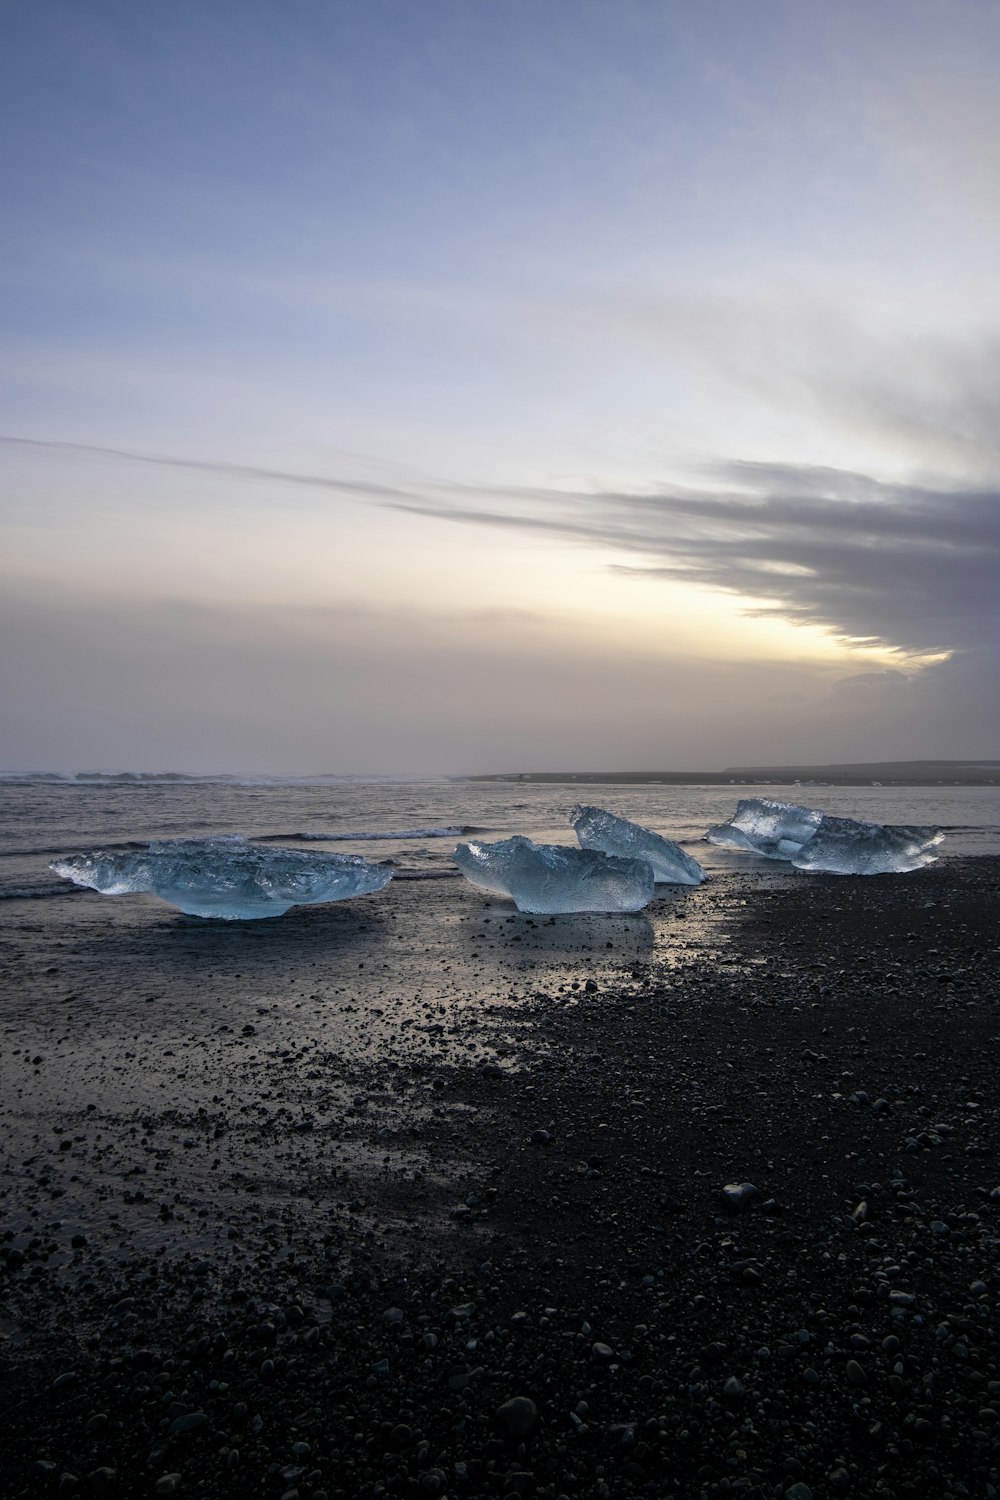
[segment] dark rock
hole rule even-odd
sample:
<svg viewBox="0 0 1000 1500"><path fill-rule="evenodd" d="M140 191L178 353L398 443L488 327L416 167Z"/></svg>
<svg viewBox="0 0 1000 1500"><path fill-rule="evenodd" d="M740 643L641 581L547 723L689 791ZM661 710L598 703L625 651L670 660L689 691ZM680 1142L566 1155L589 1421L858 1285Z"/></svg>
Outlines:
<svg viewBox="0 0 1000 1500"><path fill-rule="evenodd" d="M538 1420L538 1412L536 1404L531 1398L520 1396L509 1399L495 1411L495 1421L511 1440L518 1442L525 1440L535 1428Z"/></svg>
<svg viewBox="0 0 1000 1500"><path fill-rule="evenodd" d="M722 1195L725 1206L731 1211L738 1212L746 1208L758 1195L758 1189L752 1183L746 1182L738 1183L734 1182L725 1185L722 1189Z"/></svg>

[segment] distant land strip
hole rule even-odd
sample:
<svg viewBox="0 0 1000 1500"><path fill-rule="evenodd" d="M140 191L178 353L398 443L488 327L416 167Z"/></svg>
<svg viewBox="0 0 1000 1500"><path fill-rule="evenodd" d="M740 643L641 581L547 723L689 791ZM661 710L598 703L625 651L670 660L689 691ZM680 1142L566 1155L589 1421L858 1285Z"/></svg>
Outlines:
<svg viewBox="0 0 1000 1500"><path fill-rule="evenodd" d="M471 775L464 779L472 781L534 783L720 785L730 784L823 785L994 785L1000 783L1000 760L927 760L849 763L825 765L735 766L718 771L696 770L668 771L521 771Z"/></svg>

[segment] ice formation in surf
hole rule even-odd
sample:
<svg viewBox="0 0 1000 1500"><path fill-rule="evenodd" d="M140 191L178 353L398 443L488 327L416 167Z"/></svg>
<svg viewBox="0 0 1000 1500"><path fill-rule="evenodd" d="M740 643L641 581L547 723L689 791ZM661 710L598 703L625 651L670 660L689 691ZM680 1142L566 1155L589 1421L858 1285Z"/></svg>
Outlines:
<svg viewBox="0 0 1000 1500"><path fill-rule="evenodd" d="M577 806L569 816L581 847L624 858L643 860L652 867L655 881L659 883L698 885L705 879L705 872L701 865L674 842L652 831L603 809L592 806Z"/></svg>
<svg viewBox="0 0 1000 1500"><path fill-rule="evenodd" d="M149 891L189 915L230 920L251 920L280 916L296 904L317 904L344 900L381 890L392 878L391 870L358 857L255 846L239 835L199 840L158 841L139 851L100 851L73 855L53 863L50 868L63 878L110 896Z"/></svg>
<svg viewBox="0 0 1000 1500"><path fill-rule="evenodd" d="M791 862L796 868L817 873L860 874L908 873L935 861L938 855L932 851L943 839L944 835L939 829L928 827L880 825L825 814L814 833L793 856Z"/></svg>
<svg viewBox="0 0 1000 1500"><path fill-rule="evenodd" d="M521 911L540 914L583 912L635 912L646 906L654 894L653 868L644 860L614 857L594 850L555 845L540 845L518 834L509 839L490 844L478 842L460 843L455 850L455 863L471 883L494 894L511 897Z"/></svg>
<svg viewBox="0 0 1000 1500"><path fill-rule="evenodd" d="M767 799L753 798L739 801L735 813L728 822L710 828L706 835L708 841L725 848L747 851L778 860L789 860L814 832L824 816L820 811Z"/></svg>
<svg viewBox="0 0 1000 1500"><path fill-rule="evenodd" d="M883 825L829 815L809 808L759 798L742 799L730 821L710 828L705 838L720 847L751 852L768 858L790 862L795 867L809 872L857 875L912 872L937 859L933 849L944 839L941 830L931 827Z"/></svg>

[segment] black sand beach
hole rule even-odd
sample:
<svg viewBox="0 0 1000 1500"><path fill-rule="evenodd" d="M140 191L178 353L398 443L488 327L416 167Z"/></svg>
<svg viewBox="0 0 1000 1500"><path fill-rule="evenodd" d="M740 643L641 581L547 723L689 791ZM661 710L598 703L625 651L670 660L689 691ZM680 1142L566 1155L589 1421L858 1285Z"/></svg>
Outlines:
<svg viewBox="0 0 1000 1500"><path fill-rule="evenodd" d="M997 1496L1000 1492L998 1049L1000 859L947 860L915 875L866 879L731 873L634 918L526 918L452 880L403 882L366 901L245 927L179 918L152 902L75 894L47 903L9 902L2 948L1 1123L9 1156L0 1203L0 1450L4 1496L219 1497L654 1497ZM753 1184L729 1203L725 1184Z"/></svg>

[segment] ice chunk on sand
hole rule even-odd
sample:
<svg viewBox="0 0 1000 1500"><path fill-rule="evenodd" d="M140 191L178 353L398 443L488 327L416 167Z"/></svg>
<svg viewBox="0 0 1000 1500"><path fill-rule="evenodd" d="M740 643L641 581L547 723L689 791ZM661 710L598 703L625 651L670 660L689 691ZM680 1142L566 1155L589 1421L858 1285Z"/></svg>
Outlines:
<svg viewBox="0 0 1000 1500"><path fill-rule="evenodd" d="M709 828L706 834L707 841L725 848L750 851L768 858L789 860L813 833L824 815L820 811L796 805L760 798L739 800L734 816L726 823Z"/></svg>
<svg viewBox="0 0 1000 1500"><path fill-rule="evenodd" d="M654 886L653 868L644 860L612 857L593 850L554 845L540 845L518 834L509 839L490 844L478 842L460 843L454 852L455 863L470 882L492 893L513 898L520 911L543 914L578 912L632 912L644 908L652 897Z"/></svg>
<svg viewBox="0 0 1000 1500"><path fill-rule="evenodd" d="M150 891L189 915L230 920L248 920L280 916L296 904L319 904L347 899L381 890L392 879L392 870L355 856L258 847L239 835L208 839L158 841L139 851L99 851L71 856L53 863L50 868L65 879L108 895Z"/></svg>
<svg viewBox="0 0 1000 1500"><path fill-rule="evenodd" d="M784 860L805 871L860 875L910 872L934 861L938 857L930 851L944 839L938 828L882 825L833 816L800 806L755 798L740 801L730 822L710 828L705 838L721 847L747 851L773 859Z"/></svg>
<svg viewBox="0 0 1000 1500"><path fill-rule="evenodd" d="M705 872L700 864L671 840L608 811L594 806L577 806L569 816L581 847L625 858L640 859L651 865L656 883L698 885L705 879Z"/></svg>
<svg viewBox="0 0 1000 1500"><path fill-rule="evenodd" d="M860 875L911 872L935 861L938 856L931 851L945 837L939 829L927 827L880 825L824 814L814 833L792 857L791 862L795 867L809 872Z"/></svg>

